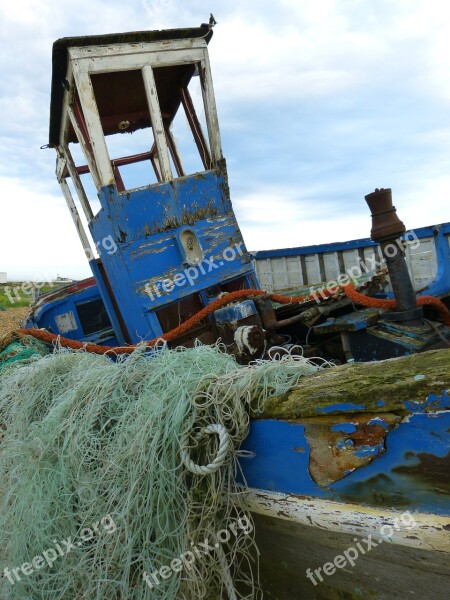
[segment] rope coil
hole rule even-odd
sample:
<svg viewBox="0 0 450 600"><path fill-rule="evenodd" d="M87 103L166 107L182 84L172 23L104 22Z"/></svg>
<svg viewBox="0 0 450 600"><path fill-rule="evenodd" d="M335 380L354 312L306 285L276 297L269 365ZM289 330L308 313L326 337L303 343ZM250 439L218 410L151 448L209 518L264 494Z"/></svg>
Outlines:
<svg viewBox="0 0 450 600"><path fill-rule="evenodd" d="M200 437L204 434L212 434L216 433L219 437L219 447L215 458L212 463L205 465L198 465L190 458L186 448L188 444L186 439L183 440L180 451L182 461L186 468L191 472L198 475L212 474L224 465L230 444L229 435L225 427L219 424L212 424L201 430Z"/></svg>

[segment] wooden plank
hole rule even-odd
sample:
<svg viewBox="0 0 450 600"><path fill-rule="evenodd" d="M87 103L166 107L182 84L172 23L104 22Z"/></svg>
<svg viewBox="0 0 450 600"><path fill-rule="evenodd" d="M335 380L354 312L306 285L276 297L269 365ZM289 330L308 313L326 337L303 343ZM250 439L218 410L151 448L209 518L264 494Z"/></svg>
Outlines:
<svg viewBox="0 0 450 600"><path fill-rule="evenodd" d="M319 253L317 254L319 263L320 281L324 282L328 280L327 279L325 271L324 257L323 253Z"/></svg>
<svg viewBox="0 0 450 600"><path fill-rule="evenodd" d="M300 280L300 285L304 285L305 283L304 274L304 270L300 256L297 257L298 268Z"/></svg>
<svg viewBox="0 0 450 600"><path fill-rule="evenodd" d="M96 174L99 188L100 182L99 178L92 146L87 126L83 115L81 106L79 102L78 97L74 95L72 103L67 108L70 121L74 129L78 142L79 142L85 156L87 163L87 168ZM79 174L83 174L80 170ZM68 144L64 144L65 147ZM81 166L82 169L85 166Z"/></svg>
<svg viewBox="0 0 450 600"><path fill-rule="evenodd" d="M266 270L265 272L268 285L267 289L272 292L275 288L274 287L274 279L272 267L272 263L271 259L266 259Z"/></svg>
<svg viewBox="0 0 450 600"><path fill-rule="evenodd" d="M68 111L69 106L72 101L73 96L74 92L74 79L73 75L72 64L70 60L67 69L66 79L69 85L69 89L64 92L61 120L59 146L66 146L70 123Z"/></svg>
<svg viewBox="0 0 450 600"><path fill-rule="evenodd" d="M444 400L436 399L435 403L426 403L427 396L441 390L450 388L450 349L442 349L386 360L367 363L347 364L328 369L323 369L300 380L298 384L281 397L272 397L267 399L263 407L254 418L273 419L295 419L319 416L325 407L330 414L345 413L347 404L354 404L353 412L401 412L406 413L405 400L410 404L419 403L423 412L439 410ZM416 374L423 374L425 378L415 379ZM320 398L320 404L310 401L315 398Z"/></svg>
<svg viewBox="0 0 450 600"><path fill-rule="evenodd" d="M91 206L86 194L80 177L77 171L71 155L70 151L67 147L63 149L64 154L67 164L67 168L76 190L84 213L88 223L93 219L93 214Z"/></svg>
<svg viewBox="0 0 450 600"><path fill-rule="evenodd" d="M342 250L339 250L336 252L338 264L339 274L343 274L346 272L345 267L345 265Z"/></svg>
<svg viewBox="0 0 450 600"><path fill-rule="evenodd" d="M56 171L56 175L58 182L67 176L67 162L65 158L61 155L57 154Z"/></svg>
<svg viewBox="0 0 450 600"><path fill-rule="evenodd" d="M345 272L347 272L351 269L359 266L359 255L357 249L351 249L343 251L343 259L345 268Z"/></svg>
<svg viewBox="0 0 450 600"><path fill-rule="evenodd" d="M196 114L195 107L188 89L184 87L181 91L181 100L189 126L190 126L195 142L203 163L205 170L211 169L211 159L209 147L202 130L201 124Z"/></svg>
<svg viewBox="0 0 450 600"><path fill-rule="evenodd" d="M306 259L304 255L300 255L300 261L302 277L303 282L302 280L303 285L307 285L309 282L307 268Z"/></svg>
<svg viewBox="0 0 450 600"><path fill-rule="evenodd" d="M298 257L287 257L286 260L287 269L289 286L292 287L300 286L302 283L301 270L301 266Z"/></svg>
<svg viewBox="0 0 450 600"><path fill-rule="evenodd" d="M65 198L74 223L83 247L83 249L89 261L94 258L94 254L92 250L90 242L87 236L85 231L79 214L74 201L69 187L66 180L63 177L59 182Z"/></svg>
<svg viewBox="0 0 450 600"><path fill-rule="evenodd" d="M412 282L415 290L421 290L432 282L435 278L437 274L437 260L435 242L433 238L424 238L420 240L420 244L417 248L413 248L410 245L406 246L406 257Z"/></svg>
<svg viewBox="0 0 450 600"><path fill-rule="evenodd" d="M88 165L89 171L93 179L95 186L98 190L101 186L100 179L95 162L95 158L93 154L87 144L85 138L76 118L72 107L68 106L67 108L70 121L74 129L76 135L79 142Z"/></svg>
<svg viewBox="0 0 450 600"><path fill-rule="evenodd" d="M154 76L152 67L146 64L142 70L144 85L148 102L154 137L157 148L160 167L160 171L163 181L169 181L173 179L173 176L169 157L164 125L162 119Z"/></svg>
<svg viewBox="0 0 450 600"><path fill-rule="evenodd" d="M270 259L271 270L273 285L274 289L279 290L285 289L289 287L286 280L285 266L284 262L283 257Z"/></svg>
<svg viewBox="0 0 450 600"><path fill-rule="evenodd" d="M105 140L94 92L90 76L86 73L80 72L74 62L74 74L84 118L87 126L100 182L100 187L110 185L115 183L113 171Z"/></svg>
<svg viewBox="0 0 450 600"><path fill-rule="evenodd" d="M339 264L337 254L336 252L332 252L328 253L323 254L325 274L325 281L337 280L340 273L339 268Z"/></svg>
<svg viewBox="0 0 450 600"><path fill-rule="evenodd" d="M212 160L217 163L223 158L219 125L212 78L208 52L206 48L203 52L203 59L200 65L200 74L202 86L202 91L205 108L205 113L209 137Z"/></svg>
<svg viewBox="0 0 450 600"><path fill-rule="evenodd" d="M403 546L419 548L426 550L436 550L449 553L450 549L447 530L450 526L450 516L436 515L426 513L414 512L415 525L413 537L410 529L394 526L398 522L402 511L387 508L382 506L374 508L352 504L348 504L317 498L312 499L294 495L255 489L249 489L246 496L249 509L255 513L321 529L353 535L376 535L386 524L392 528L392 533L389 529L391 543Z"/></svg>
<svg viewBox="0 0 450 600"><path fill-rule="evenodd" d="M307 284L315 284L320 283L323 281L321 278L319 261L318 254L305 255L305 264L307 275Z"/></svg>
<svg viewBox="0 0 450 600"><path fill-rule="evenodd" d="M206 41L202 38L189 38L181 40L172 40L153 42L125 43L110 44L80 47L76 46L69 48L69 56L74 59L82 59L87 58L91 59L98 58L107 58L113 56L125 56L131 54L156 53L166 53L169 51L180 51L195 49L202 49L206 47Z"/></svg>
<svg viewBox="0 0 450 600"><path fill-rule="evenodd" d="M261 584L264 594L272 600L359 600L363 599L380 600L403 600L407 598L447 600L450 583L448 572L448 553L420 548L402 546L383 540L380 546L377 536L377 547L371 547L369 552L363 535L335 532L260 514L254 514L256 542L259 553L259 565ZM348 559L337 563L341 568L332 568L336 557L344 557L349 548L358 549L352 566ZM332 574L327 575L323 568L328 562L327 571ZM359 551L358 542L365 553ZM355 556L355 550L349 554Z"/></svg>
<svg viewBox="0 0 450 600"><path fill-rule="evenodd" d="M199 62L203 56L203 50L181 50L170 52L149 52L145 54L130 54L119 56L110 56L103 58L85 58L76 60L77 67L80 72L93 74L94 73L115 72L141 69L145 66L151 65L153 68L195 63Z"/></svg>

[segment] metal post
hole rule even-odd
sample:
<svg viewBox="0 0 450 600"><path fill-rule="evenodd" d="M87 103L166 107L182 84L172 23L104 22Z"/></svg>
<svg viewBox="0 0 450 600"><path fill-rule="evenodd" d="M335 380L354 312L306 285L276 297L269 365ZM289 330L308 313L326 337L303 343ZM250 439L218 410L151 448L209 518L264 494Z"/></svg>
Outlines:
<svg viewBox="0 0 450 600"><path fill-rule="evenodd" d="M397 216L395 208L392 204L392 194L391 189L375 189L375 191L364 197L371 211L372 221L371 239L379 244L388 269L392 287L397 304L395 312L384 314L383 318L400 321L409 321L419 319L423 314L422 308L417 306L415 292L409 275L402 245L401 237L406 231L404 224Z"/></svg>

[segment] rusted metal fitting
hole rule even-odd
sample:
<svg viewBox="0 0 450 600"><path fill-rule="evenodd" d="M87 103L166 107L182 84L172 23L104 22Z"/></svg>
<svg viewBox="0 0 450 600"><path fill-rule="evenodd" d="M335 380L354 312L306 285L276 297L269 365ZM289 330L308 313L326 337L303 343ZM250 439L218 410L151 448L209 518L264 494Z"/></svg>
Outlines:
<svg viewBox="0 0 450 600"><path fill-rule="evenodd" d="M304 320L303 312L290 318L281 320L277 320L276 315L271 302L268 298L268 296L262 296L255 300L260 310L261 318L264 328L269 331L276 331L280 328L293 325Z"/></svg>
<svg viewBox="0 0 450 600"><path fill-rule="evenodd" d="M406 230L404 223L400 220L392 203L392 192L390 188L386 189L381 188L364 197L371 211L372 219L371 239L379 244L388 269L390 280L397 305L395 311L384 313L383 320L407 321L420 325L419 319L423 314L423 309L417 306L416 295L410 278L401 244L394 244Z"/></svg>
<svg viewBox="0 0 450 600"><path fill-rule="evenodd" d="M396 214L396 210L392 203L392 192L390 188L384 189L377 189L364 197L371 211L372 220L371 239L375 242L380 242L395 239L405 233L406 229L404 224Z"/></svg>

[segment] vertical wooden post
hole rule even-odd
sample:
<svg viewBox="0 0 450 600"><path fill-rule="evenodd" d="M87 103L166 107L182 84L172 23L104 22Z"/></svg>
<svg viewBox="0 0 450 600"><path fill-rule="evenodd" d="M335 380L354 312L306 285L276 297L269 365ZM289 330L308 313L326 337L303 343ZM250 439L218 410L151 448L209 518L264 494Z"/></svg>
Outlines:
<svg viewBox="0 0 450 600"><path fill-rule="evenodd" d="M160 166L160 171L163 181L169 181L173 179L165 133L165 130L160 109L153 69L150 65L145 65L142 70L146 94L149 107L150 115L155 142L157 147Z"/></svg>

